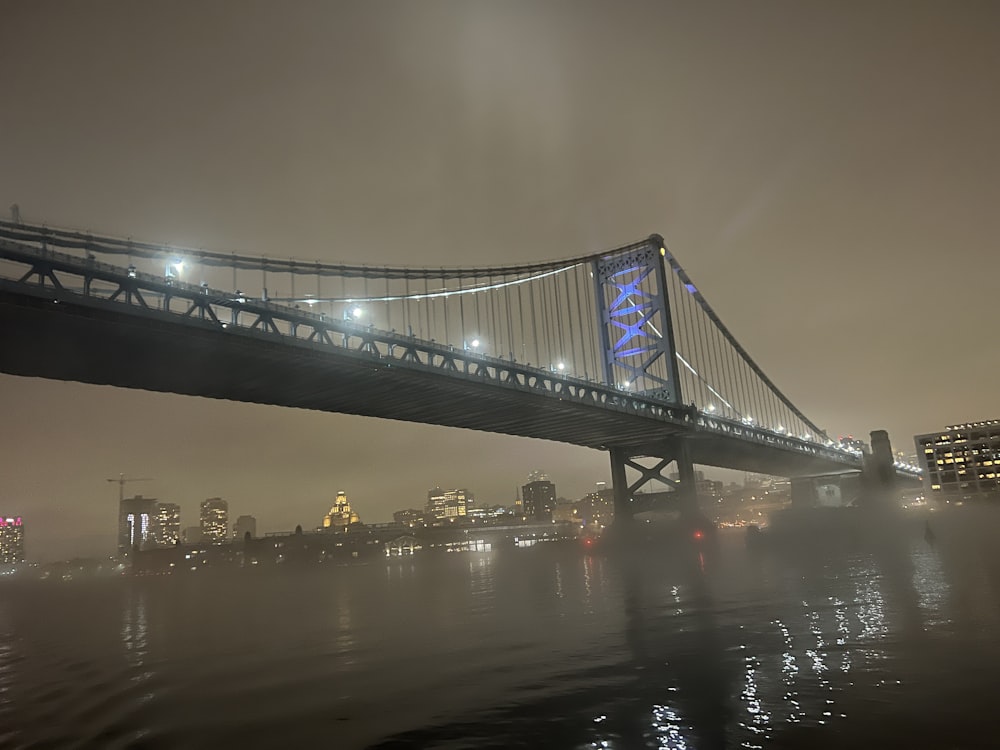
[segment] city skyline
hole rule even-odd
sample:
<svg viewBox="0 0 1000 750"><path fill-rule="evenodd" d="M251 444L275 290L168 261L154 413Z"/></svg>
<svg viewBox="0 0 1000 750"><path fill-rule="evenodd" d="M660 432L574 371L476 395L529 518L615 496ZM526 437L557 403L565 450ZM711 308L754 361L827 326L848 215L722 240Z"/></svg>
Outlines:
<svg viewBox="0 0 1000 750"><path fill-rule="evenodd" d="M989 71L996 69L995 13L974 5L911 5L904 19L891 6L808 8L776 3L774 16L731 5L724 23L712 9L637 3L628 14L586 4L572 12L512 5L400 7L389 22L368 8L242 8L197 16L195 6L64 8L53 22L43 6L15 5L0 32L0 58L12 71L0 120L0 208L19 203L24 219L218 250L374 264L481 265L550 259L611 247L660 231L740 340L787 394L833 436L887 428L895 448L909 450L914 436L951 424L993 418L995 357L974 326L953 325L946 310L985 321L1000 261L993 248L1000 151L992 135L1000 121ZM0 399L8 441L0 460L4 504L31 521L31 540L60 556L104 548L118 508L106 476L159 477L150 494L165 498L231 497L264 528L283 528L282 517L315 519L311 498L327 497L331 476L348 488L370 485L378 504L363 517L387 521L402 495L433 488L452 465L450 484L498 499L511 493L510 468L544 464L571 498L610 476L606 454L561 445L441 428L0 375ZM936 352L941 341L963 355L963 386L947 398L926 399L926 382L953 382L953 364Z"/></svg>

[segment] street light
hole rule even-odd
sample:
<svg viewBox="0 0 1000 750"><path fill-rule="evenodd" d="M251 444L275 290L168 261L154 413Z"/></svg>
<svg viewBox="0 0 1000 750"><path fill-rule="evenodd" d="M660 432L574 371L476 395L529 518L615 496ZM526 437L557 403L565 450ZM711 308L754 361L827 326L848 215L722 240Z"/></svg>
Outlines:
<svg viewBox="0 0 1000 750"><path fill-rule="evenodd" d="M165 270L165 279L169 281L179 276L183 269L184 263L182 259L174 259L174 260L167 262Z"/></svg>

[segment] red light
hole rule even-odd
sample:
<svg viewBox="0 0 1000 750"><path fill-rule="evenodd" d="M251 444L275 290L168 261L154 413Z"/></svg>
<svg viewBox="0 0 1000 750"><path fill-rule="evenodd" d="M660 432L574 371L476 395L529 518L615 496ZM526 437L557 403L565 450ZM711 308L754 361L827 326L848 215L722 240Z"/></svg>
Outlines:
<svg viewBox="0 0 1000 750"><path fill-rule="evenodd" d="M591 538L587 538L586 540L585 538L585 545L589 547L590 546L592 545L593 541Z"/></svg>
<svg viewBox="0 0 1000 750"><path fill-rule="evenodd" d="M704 536L703 532L699 529L694 532L694 538L697 540L701 540Z"/></svg>

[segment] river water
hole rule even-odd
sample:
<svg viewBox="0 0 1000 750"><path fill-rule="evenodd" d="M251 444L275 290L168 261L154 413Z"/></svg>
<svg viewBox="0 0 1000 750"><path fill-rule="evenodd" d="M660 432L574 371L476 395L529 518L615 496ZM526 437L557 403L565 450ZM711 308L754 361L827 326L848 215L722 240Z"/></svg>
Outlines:
<svg viewBox="0 0 1000 750"><path fill-rule="evenodd" d="M1000 664L1000 558L995 515L962 509L931 514L932 539L920 521L878 543L747 547L742 533L721 533L717 544L653 553L594 555L573 545L397 558L347 566L199 573L138 579L8 582L0 588L0 743L3 747L330 748L673 748L1000 747L1000 735L994 723L996 672Z"/></svg>

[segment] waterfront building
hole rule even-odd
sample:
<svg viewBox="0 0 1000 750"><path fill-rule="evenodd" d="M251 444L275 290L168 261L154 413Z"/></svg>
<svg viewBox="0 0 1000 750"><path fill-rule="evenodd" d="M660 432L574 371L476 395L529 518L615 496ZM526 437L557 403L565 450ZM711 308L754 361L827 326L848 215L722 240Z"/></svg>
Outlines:
<svg viewBox="0 0 1000 750"><path fill-rule="evenodd" d="M496 522L512 515L509 508L499 505L491 506L479 506L467 508L467 518L472 519L476 519L489 522Z"/></svg>
<svg viewBox="0 0 1000 750"><path fill-rule="evenodd" d="M175 503L156 503L151 525L151 542L157 546L175 546L180 540L180 506Z"/></svg>
<svg viewBox="0 0 1000 750"><path fill-rule="evenodd" d="M393 512L393 519L394 523L405 526L413 527L426 525L428 518L425 511L416 509L405 509Z"/></svg>
<svg viewBox="0 0 1000 750"><path fill-rule="evenodd" d="M950 499L987 499L1000 500L1000 420L991 420L950 426L941 431L915 436L914 440L920 464L924 471L925 485L929 498L936 497Z"/></svg>
<svg viewBox="0 0 1000 750"><path fill-rule="evenodd" d="M251 538L257 537L257 522L255 517L251 515L240 515L237 519L233 527L233 539L240 540L244 539L248 532Z"/></svg>
<svg viewBox="0 0 1000 750"><path fill-rule="evenodd" d="M228 536L228 502L220 498L209 498L200 503L200 522L203 541L213 543L226 541Z"/></svg>
<svg viewBox="0 0 1000 750"><path fill-rule="evenodd" d="M573 503L562 498L558 498L552 512L552 520L556 522L576 523L580 523L578 510Z"/></svg>
<svg viewBox="0 0 1000 750"><path fill-rule="evenodd" d="M556 504L556 489L553 483L544 478L532 479L522 487L522 493L523 513L526 518L538 520L551 520L553 510Z"/></svg>
<svg viewBox="0 0 1000 750"><path fill-rule="evenodd" d="M21 517L0 517L0 564L8 565L21 563L25 561L24 546L24 525Z"/></svg>
<svg viewBox="0 0 1000 750"><path fill-rule="evenodd" d="M344 490L340 490L337 494L334 504L328 513L324 517L322 525L324 529L332 529L334 530L343 529L352 524L360 523L360 519L357 513L353 512Z"/></svg>
<svg viewBox="0 0 1000 750"><path fill-rule="evenodd" d="M442 520L464 518L467 514L469 507L472 503L472 494L465 489L442 490L439 486L428 492L428 497L426 507L427 514L436 520Z"/></svg>
<svg viewBox="0 0 1000 750"><path fill-rule="evenodd" d="M578 521L584 526L596 530L610 526L614 517L614 491L603 482L599 482L596 490L590 493L576 503Z"/></svg>
<svg viewBox="0 0 1000 750"><path fill-rule="evenodd" d="M157 500L137 495L131 498L125 498L120 501L118 523L118 555L125 556L137 549L142 549L153 541L154 518L156 513Z"/></svg>

